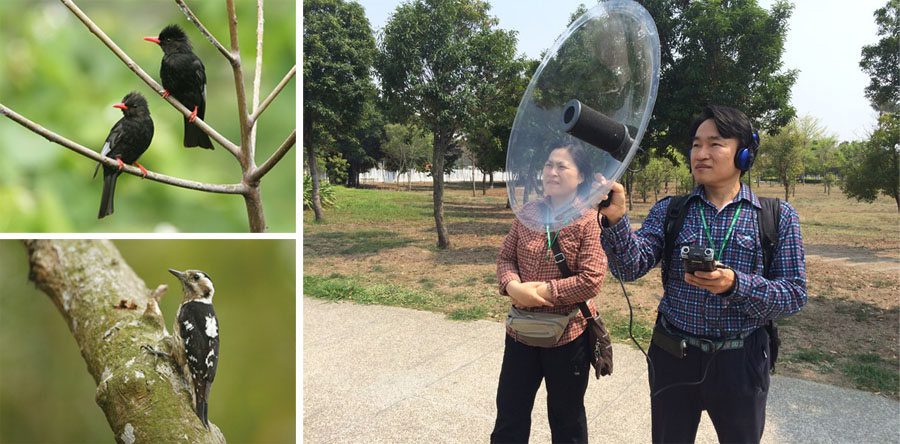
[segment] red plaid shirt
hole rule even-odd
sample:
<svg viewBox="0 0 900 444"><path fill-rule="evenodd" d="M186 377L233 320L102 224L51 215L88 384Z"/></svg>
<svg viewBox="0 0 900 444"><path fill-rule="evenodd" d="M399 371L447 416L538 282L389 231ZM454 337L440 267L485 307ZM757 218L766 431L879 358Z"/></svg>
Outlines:
<svg viewBox="0 0 900 444"><path fill-rule="evenodd" d="M498 257L497 272L500 294L507 296L506 287L510 281L529 282L537 281L547 283L551 294L549 301L555 306L526 308L527 311L566 314L578 309L576 304L586 301L593 316L597 313L592 298L598 294L607 268L607 259L600 240L601 230L596 221L596 210L586 209L579 218L562 229L556 239L565 257L567 265L574 275L565 279L553 259L553 253L548 247L546 232L536 232L515 220ZM587 322L580 312L569 323L555 347L567 344L582 334L586 328ZM521 211L539 211L543 201L527 205ZM508 327L506 333L515 338L515 331ZM529 345L527 341L519 340Z"/></svg>

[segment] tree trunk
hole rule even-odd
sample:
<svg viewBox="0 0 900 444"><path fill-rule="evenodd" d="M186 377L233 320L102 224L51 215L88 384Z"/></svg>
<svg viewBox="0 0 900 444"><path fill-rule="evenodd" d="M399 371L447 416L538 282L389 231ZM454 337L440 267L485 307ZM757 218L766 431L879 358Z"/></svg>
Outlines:
<svg viewBox="0 0 900 444"><path fill-rule="evenodd" d="M473 162L472 169L472 173L473 171L472 178L472 197L476 197L476 169L474 164Z"/></svg>
<svg viewBox="0 0 900 444"><path fill-rule="evenodd" d="M784 184L785 194L785 202L787 202L789 201L790 191L790 184L786 183Z"/></svg>
<svg viewBox="0 0 900 444"><path fill-rule="evenodd" d="M408 192L411 192L411 181L412 169L409 169L407 173L408 175Z"/></svg>
<svg viewBox="0 0 900 444"><path fill-rule="evenodd" d="M356 161L350 161L350 168L348 178L348 187L359 188L360 162Z"/></svg>
<svg viewBox="0 0 900 444"><path fill-rule="evenodd" d="M483 174L482 181L482 194L483 196L486 195L486 181L487 175Z"/></svg>
<svg viewBox="0 0 900 444"><path fill-rule="evenodd" d="M490 182L489 186L491 190L492 189L494 188L494 174L492 171L490 174Z"/></svg>
<svg viewBox="0 0 900 444"><path fill-rule="evenodd" d="M206 429L192 409L191 394L179 371L170 360L162 359L154 366L154 358L140 347L146 344L170 353L172 337L166 331L164 318L157 303L168 287L161 285L152 293L127 264L113 244L105 240L25 240L30 266L29 277L56 305L74 338L87 365L87 369L97 385L95 400L105 414L117 443L161 443L166 442L225 443L225 439L218 427L210 421L210 430Z"/></svg>
<svg viewBox="0 0 900 444"><path fill-rule="evenodd" d="M434 133L433 152L433 167L432 171L433 183L433 208L434 216L438 238L438 248L447 250L450 246L449 233L447 228L444 223L443 205L444 183L444 155L449 144L450 136L445 136L438 131Z"/></svg>
<svg viewBox="0 0 900 444"><path fill-rule="evenodd" d="M319 192L319 182L316 161L314 147L308 143L306 145L308 166L312 182L312 199L315 216L315 221L321 221L324 219Z"/></svg>

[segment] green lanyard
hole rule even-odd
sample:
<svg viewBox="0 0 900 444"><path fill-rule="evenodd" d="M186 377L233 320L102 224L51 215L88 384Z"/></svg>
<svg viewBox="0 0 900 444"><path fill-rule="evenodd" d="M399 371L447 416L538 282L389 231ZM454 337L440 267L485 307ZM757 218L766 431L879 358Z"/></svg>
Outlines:
<svg viewBox="0 0 900 444"><path fill-rule="evenodd" d="M721 246L715 258L715 260L721 259L722 253L726 244L729 239L735 224L741 211L743 200L739 204L724 238ZM702 201L700 204L700 212L702 224L712 248L715 250L715 245L705 218Z"/></svg>
<svg viewBox="0 0 900 444"><path fill-rule="evenodd" d="M548 248L546 255L546 259L549 260L550 258L550 252L552 249L552 244L557 240L559 233L565 228L563 228L556 232L552 240L551 241L549 229L549 224L545 225L546 231L547 236ZM569 221L567 220L564 224L565 227Z"/></svg>

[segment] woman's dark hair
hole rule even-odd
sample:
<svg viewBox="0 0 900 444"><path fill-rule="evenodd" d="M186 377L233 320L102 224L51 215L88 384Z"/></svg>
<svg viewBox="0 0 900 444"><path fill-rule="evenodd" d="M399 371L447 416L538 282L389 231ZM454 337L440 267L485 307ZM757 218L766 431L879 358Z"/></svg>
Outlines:
<svg viewBox="0 0 900 444"><path fill-rule="evenodd" d="M705 121L711 119L713 120L720 135L724 138L737 138L739 141L738 150L745 148L750 147L753 139L751 123L748 117L742 112L734 108L724 106L712 105L708 105L692 123L690 133L690 144L692 144L693 140L700 125Z"/></svg>
<svg viewBox="0 0 900 444"><path fill-rule="evenodd" d="M579 198L584 199L590 193L593 180L593 171L591 161L583 147L579 144L569 144L552 149L551 153L558 149L566 149L572 158L579 173L583 175L584 181L577 186L576 194Z"/></svg>

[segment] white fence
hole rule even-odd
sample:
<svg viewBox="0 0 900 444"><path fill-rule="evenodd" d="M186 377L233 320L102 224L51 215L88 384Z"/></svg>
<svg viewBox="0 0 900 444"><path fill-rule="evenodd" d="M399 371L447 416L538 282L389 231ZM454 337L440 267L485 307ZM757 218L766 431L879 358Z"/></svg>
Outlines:
<svg viewBox="0 0 900 444"><path fill-rule="evenodd" d="M360 174L360 183L395 183L398 179L402 184L411 179L412 182L431 182L432 178L425 172L414 171L397 175L396 172L388 171L378 168L373 168L366 172ZM469 166L455 169L449 174L444 175L444 182L472 182L473 167ZM507 172L495 172L494 177L495 181L505 181L507 176ZM480 170L475 169L475 178L476 182L481 182L484 175Z"/></svg>

